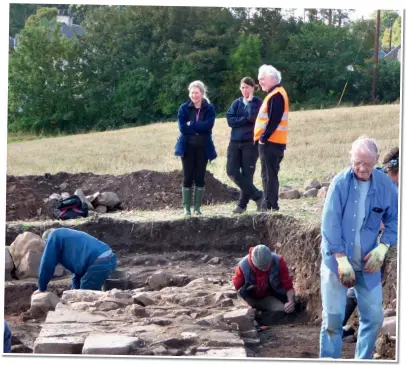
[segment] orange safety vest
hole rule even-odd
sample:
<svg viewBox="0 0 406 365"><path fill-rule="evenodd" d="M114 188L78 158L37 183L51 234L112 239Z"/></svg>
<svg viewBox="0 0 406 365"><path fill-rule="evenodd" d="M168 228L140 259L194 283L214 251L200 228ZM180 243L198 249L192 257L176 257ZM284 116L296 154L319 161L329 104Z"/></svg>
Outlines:
<svg viewBox="0 0 406 365"><path fill-rule="evenodd" d="M268 114L268 102L271 97L280 92L284 100L284 112L280 123L277 128L269 138L268 141L279 144L287 144L288 130L289 99L285 90L282 86L277 87L270 93L264 99L256 120L254 132L254 142L258 141L260 137L263 133L269 121Z"/></svg>

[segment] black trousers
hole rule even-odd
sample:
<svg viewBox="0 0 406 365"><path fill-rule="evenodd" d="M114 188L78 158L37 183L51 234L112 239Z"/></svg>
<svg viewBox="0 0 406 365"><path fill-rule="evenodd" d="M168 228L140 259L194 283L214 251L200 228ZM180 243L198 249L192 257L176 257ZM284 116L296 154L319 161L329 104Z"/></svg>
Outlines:
<svg viewBox="0 0 406 365"><path fill-rule="evenodd" d="M262 196L261 192L257 189L253 183L253 179L258 158L258 147L251 141L247 142L230 142L227 152L227 164L226 166L227 174L230 178L240 189L240 196L238 206L245 209L250 199L257 200Z"/></svg>
<svg viewBox="0 0 406 365"><path fill-rule="evenodd" d="M284 155L284 151L270 143L266 143L264 144L258 144L259 148L259 155L261 163L261 175L264 193L265 203L267 209L279 209L278 203L279 185L278 175L280 168L280 164L283 159Z"/></svg>
<svg viewBox="0 0 406 365"><path fill-rule="evenodd" d="M183 187L191 188L194 182L196 187L204 187L205 179L205 174L208 161L206 157L205 148L203 144L197 143L188 143L186 151L182 158L183 174Z"/></svg>

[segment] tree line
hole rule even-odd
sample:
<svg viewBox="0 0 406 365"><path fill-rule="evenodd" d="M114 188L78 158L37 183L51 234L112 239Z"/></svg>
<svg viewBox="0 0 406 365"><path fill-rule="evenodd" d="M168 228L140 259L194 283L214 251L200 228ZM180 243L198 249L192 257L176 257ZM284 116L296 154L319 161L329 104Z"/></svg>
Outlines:
<svg viewBox="0 0 406 365"><path fill-rule="evenodd" d="M377 100L370 101L374 47L375 22L373 18L352 22L348 21L348 12L327 9L323 12L307 10L308 21L284 14L283 9L260 8L234 8L60 5L54 7L29 4L11 4L10 19L10 34L18 34L18 48L9 55L9 84L8 125L9 131L22 131L34 133L72 133L90 130L104 130L176 119L178 107L188 98L187 86L192 80L200 79L208 86L210 99L219 114L225 113L233 100L239 96L239 82L243 76L257 77L258 68L263 64L271 64L281 71L283 83L289 94L292 110L336 106L346 85L342 103L350 105L398 101L400 92L400 65L398 61L380 60L377 77ZM59 8L79 20L86 33L80 37L66 38L60 31L60 24L55 21Z"/></svg>

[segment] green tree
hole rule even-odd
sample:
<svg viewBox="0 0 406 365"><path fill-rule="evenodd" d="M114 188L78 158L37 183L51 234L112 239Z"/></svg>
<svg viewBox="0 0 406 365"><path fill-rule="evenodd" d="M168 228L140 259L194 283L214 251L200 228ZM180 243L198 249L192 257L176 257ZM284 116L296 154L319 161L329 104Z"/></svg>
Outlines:
<svg viewBox="0 0 406 365"><path fill-rule="evenodd" d="M41 7L43 8L38 8L38 9L35 14L29 16L26 22L26 26L36 26L45 25L45 26L52 22L56 23L56 18L58 14L58 10L59 9L55 8Z"/></svg>
<svg viewBox="0 0 406 365"><path fill-rule="evenodd" d="M260 52L261 50L261 40L257 35L247 34L241 34L238 40L237 46L229 58L228 65L224 81L221 86L221 93L223 96L225 105L230 105L233 100L240 96L239 85L241 79L246 76L252 77L255 81L257 77L258 69L262 63Z"/></svg>
<svg viewBox="0 0 406 365"><path fill-rule="evenodd" d="M9 63L9 130L23 130L37 132L73 131L77 129L83 114L81 74L81 46L77 39L69 40L61 34L59 25L53 24L43 24L43 19L50 19L48 15L54 14L54 9L41 8L37 11L37 16L33 16L27 20L25 28L21 31L17 50L10 56ZM54 25L53 30L50 29L50 25Z"/></svg>
<svg viewBox="0 0 406 365"><path fill-rule="evenodd" d="M363 48L372 58L375 45L375 40L376 20L374 17L369 19L360 19L355 21L350 24L350 31L362 44Z"/></svg>
<svg viewBox="0 0 406 365"><path fill-rule="evenodd" d="M390 28L393 24L398 17L399 19L399 15L397 11L387 10L382 10L380 14L380 36L384 33L386 29Z"/></svg>
<svg viewBox="0 0 406 365"><path fill-rule="evenodd" d="M40 5L32 4L10 3L9 31L9 35L14 37L19 31L23 29L26 21L29 16L35 13L35 12Z"/></svg>
<svg viewBox="0 0 406 365"><path fill-rule="evenodd" d="M388 52L389 50L389 45L391 42L391 46L392 50L395 47L400 45L401 41L401 18L399 15L394 22L392 28L392 38L390 38L390 28L386 28L386 29L383 33L381 40L382 47L385 47Z"/></svg>
<svg viewBox="0 0 406 365"><path fill-rule="evenodd" d="M347 28L334 28L324 24L316 23L307 23L302 26L300 33L292 36L285 53L285 57L290 60L290 64L286 74L281 73L290 92L292 103L308 103L314 105L327 104L337 102L348 76L347 66L352 65L356 69L360 66L365 55L361 51L359 56L360 62L354 66L355 56L359 50L360 41L351 34ZM351 92L351 85L349 85L349 92Z"/></svg>

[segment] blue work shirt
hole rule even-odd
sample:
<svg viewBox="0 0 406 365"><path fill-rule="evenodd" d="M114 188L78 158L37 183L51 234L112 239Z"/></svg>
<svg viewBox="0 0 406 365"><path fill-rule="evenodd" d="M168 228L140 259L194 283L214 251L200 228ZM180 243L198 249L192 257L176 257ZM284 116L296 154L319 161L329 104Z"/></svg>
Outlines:
<svg viewBox="0 0 406 365"><path fill-rule="evenodd" d="M347 168L338 174L333 180L329 188L325 202L323 212L321 229L322 237L321 247L322 259L329 269L338 275L338 265L334 253L344 253L350 261L353 255L356 230L356 217L359 201L359 194L353 169ZM398 194L395 186L386 174L374 168L371 175L369 188L365 204L365 217L360 231L361 251L362 259L373 249L378 245L377 240L380 228L380 221L384 223L385 229L381 237L380 242L388 244L392 247L397 244L398 210ZM371 289L380 283L381 279L380 271L373 273L364 272L366 262L362 261L363 274L367 287Z"/></svg>
<svg viewBox="0 0 406 365"><path fill-rule="evenodd" d="M10 327L9 328L8 324L4 319L4 339L3 352L6 353L11 353L11 339L12 335Z"/></svg>
<svg viewBox="0 0 406 365"><path fill-rule="evenodd" d="M60 263L73 274L80 276L84 275L87 270L101 254L111 249L107 244L84 232L66 228L58 228L51 232L47 238L44 252L42 256L39 271L38 286L40 291L46 291L49 282L53 276L57 264Z"/></svg>

